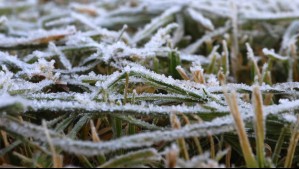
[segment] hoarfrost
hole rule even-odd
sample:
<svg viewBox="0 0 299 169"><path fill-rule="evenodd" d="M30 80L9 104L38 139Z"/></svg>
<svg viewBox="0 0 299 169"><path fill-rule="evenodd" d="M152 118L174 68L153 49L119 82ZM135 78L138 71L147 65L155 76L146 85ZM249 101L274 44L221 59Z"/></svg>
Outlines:
<svg viewBox="0 0 299 169"><path fill-rule="evenodd" d="M223 89L215 75L205 75L204 69L216 55L217 64L221 59L216 46L208 57L196 53L201 53L201 47L206 41L217 42L221 37L230 42L231 37L223 34L230 31L233 23L235 33L237 25L241 27L253 20L261 21L266 31L260 33L253 30L240 30L235 37L241 43L245 42L248 37L253 38L270 34L276 38L283 34L282 48L279 54L266 48L262 50L264 54L277 61L291 61L290 57L281 55L289 55L291 45L296 43L298 35L295 28L299 25L296 21L289 25L286 19L298 18L299 1L282 1L274 0L261 5L258 0L249 1L243 0L234 2L238 10L231 11L231 7L227 1L189 0L185 1L175 0L155 1L148 0L138 1L136 7L127 2L122 3L106 1L93 2L94 6L73 3L67 7L53 8L52 4L41 9L48 15L39 18L39 13L28 9L37 5L37 1L29 0L14 4L9 1L0 4L0 11L6 11L8 15L0 17L0 48L7 52L0 51L0 62L1 66L0 75L0 126L3 130L46 143L43 127L28 122L20 123L9 119L5 114L12 115L7 108L16 108L19 104L25 108L24 113L30 112L38 117L44 111L60 114L70 113L72 116L88 114L88 118L95 114L100 116L105 115L127 115L168 116L173 113L195 115L208 119L202 123L193 123L176 130L168 129L135 134L131 136L126 136L99 144L86 141L76 141L50 130L50 134L53 139L53 144L68 152L86 155L96 155L123 149L147 147L162 141L173 141L179 138L202 137L234 131L234 122L231 117L229 108L224 101ZM278 83L271 85L260 82L260 89L263 94L281 94L289 99L279 100L279 104L264 106L265 116L274 115L281 120L294 123L296 119L294 112L299 111L298 90L299 82ZM156 62L168 60L168 54L175 50L180 56L181 66L190 65L190 73L199 72L207 79L207 83L201 84L190 81L174 79L154 69ZM206 28L197 39L191 39L186 31L186 14L191 17L192 22L197 23ZM240 94L237 99L242 118L246 122L252 122L254 115L251 104L244 101ZM229 83L225 85L229 91L235 90L239 93L251 93L253 87L245 84ZM271 63L264 63L262 73L264 78L271 67ZM222 17L224 25L213 24L216 17ZM177 44L188 41L184 49L175 48ZM126 93L122 90L128 81L130 88ZM252 49L248 48L250 58L255 60ZM275 25L266 23L270 20L274 22L285 21ZM128 24L128 29L118 29L124 24ZM190 165L195 165L198 158L193 158ZM101 69L103 63L108 70ZM225 46L224 53L228 54L228 50ZM12 16L16 11L19 15ZM71 24L77 25L64 27ZM234 22L229 21L233 17ZM167 43L173 42L172 46Z"/></svg>
<svg viewBox="0 0 299 169"><path fill-rule="evenodd" d="M292 123L296 123L297 119L297 117L293 114L283 114L282 117L284 120L288 122L294 124Z"/></svg>

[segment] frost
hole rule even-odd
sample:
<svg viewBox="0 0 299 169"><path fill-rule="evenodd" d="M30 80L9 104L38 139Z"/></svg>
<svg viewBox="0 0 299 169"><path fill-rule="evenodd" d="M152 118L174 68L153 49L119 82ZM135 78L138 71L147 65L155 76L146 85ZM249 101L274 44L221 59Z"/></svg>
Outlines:
<svg viewBox="0 0 299 169"><path fill-rule="evenodd" d="M296 123L297 119L297 117L293 114L283 114L282 117L284 120L288 122L294 124L292 123Z"/></svg>
<svg viewBox="0 0 299 169"><path fill-rule="evenodd" d="M1 16L0 19L0 25L6 24L4 23L7 22L7 18L5 16Z"/></svg>
<svg viewBox="0 0 299 169"><path fill-rule="evenodd" d="M81 32L77 32L76 34L69 36L68 37L66 43L67 46L78 46L82 45L95 43L92 39Z"/></svg>
<svg viewBox="0 0 299 169"><path fill-rule="evenodd" d="M147 24L143 29L136 33L133 39L134 44L135 43L137 43L141 40L148 37L150 34L161 26L172 21L173 17L172 15L177 12L181 10L181 7L179 6L175 6L168 9L162 14L158 17L152 20L151 23Z"/></svg>
<svg viewBox="0 0 299 169"><path fill-rule="evenodd" d="M0 42L0 46L3 47L10 48L22 45L28 45L32 44L33 45L44 44L48 42L49 41L58 40L70 35L74 34L76 30L75 27L67 27L67 29L59 30L50 30L52 31L39 30L31 31L27 33L27 37L16 38L12 37L2 37L3 41Z"/></svg>
<svg viewBox="0 0 299 169"><path fill-rule="evenodd" d="M289 100L287 99L280 99L279 102L281 104L285 104L289 102Z"/></svg>
<svg viewBox="0 0 299 169"><path fill-rule="evenodd" d="M228 21L225 25L225 26L219 28L209 33L208 33L201 38L197 40L197 41L192 44L191 44L184 49L183 50L184 53L192 54L195 53L198 48L206 41L216 36L217 36L221 35L225 33L230 29L231 26Z"/></svg>
<svg viewBox="0 0 299 169"><path fill-rule="evenodd" d="M293 21L287 29L285 33L284 34L282 43L280 51L285 50L289 48L291 44L293 44L297 41L298 33L297 28L299 24L299 22L297 21Z"/></svg>
<svg viewBox="0 0 299 169"><path fill-rule="evenodd" d="M219 86L219 82L216 77L215 75L210 75L207 81L207 85L210 86Z"/></svg>
<svg viewBox="0 0 299 169"><path fill-rule="evenodd" d="M11 83L12 81L13 73L9 71L8 70L6 66L4 65L3 64L2 69L4 71L0 71L0 88L6 89L7 91L7 89Z"/></svg>
<svg viewBox="0 0 299 169"><path fill-rule="evenodd" d="M53 79L54 73L53 74L54 66L55 61L53 60L52 60L49 62L42 58L43 59L39 59L38 62L32 65L33 66L32 69L24 69L24 71L23 72L27 74L30 78L31 77L35 75L38 75L43 76L47 79Z"/></svg>
<svg viewBox="0 0 299 169"><path fill-rule="evenodd" d="M0 37L0 128L14 138L15 134L21 138L28 138L43 145L47 144L44 128L26 120L22 123L11 119L17 113L39 119L47 111L53 118L48 125L53 144L66 152L89 156L110 153L113 160L113 151L150 147L159 142L173 142L182 138L206 137L235 131L234 123L224 96L223 88L214 72L225 69L226 87L228 92L236 91L239 110L245 123L251 124L255 119L250 98L253 88L250 81L245 84L239 83L233 72L229 73L229 61L234 62L234 56L238 53L243 56L245 47L237 44L244 44L248 41L252 43L252 49L248 44L248 57L256 63L256 73L262 66L261 78L259 82L260 89L269 105L262 106L267 121L274 116L278 122L294 123L299 109L299 82L291 82L277 83L268 79L268 73L274 73L281 68L289 67L287 75L296 77L296 49L292 48L298 37L298 21L289 21L298 17L299 1L284 0L263 1L263 6L259 0L245 0L235 1L233 10L228 0L219 1L201 0L168 0L158 1L146 0L126 1L112 0L92 1L83 4L72 2L68 5L58 5L53 2L41 7L36 0L21 1L4 1L0 3ZM105 119L107 116L120 119L127 124L138 126L138 133L127 135L98 143L73 139L83 122L96 118ZM191 123L178 129L170 129L167 122L164 127L154 123L160 117L167 119L171 114L177 114L180 118L187 115ZM170 52L176 52L180 59L177 67L191 76L183 80L179 77L174 78L170 76L169 56ZM275 39L275 43L281 43L280 52L273 51L272 41L269 41L269 47L262 50L263 54L269 57L268 62L253 53L260 54L254 43L258 38L265 42L265 37ZM179 166L219 166L205 154L186 161L178 159ZM62 134L55 131L55 123L63 124L64 121L75 126L68 135L66 130ZM250 64L241 64L237 74L253 70ZM153 149L148 149L155 157L162 155ZM274 101L282 97L277 104L268 100L271 95ZM195 118L202 119L201 123L196 122ZM135 152L120 157L128 157ZM102 124L110 129L111 125ZM248 27L254 21L256 25ZM216 68L210 72L209 67ZM203 78L202 82L195 78ZM248 132L252 131L249 124Z"/></svg>
<svg viewBox="0 0 299 169"><path fill-rule="evenodd" d="M204 27L211 31L215 30L214 29L214 26L211 21L212 20L210 20L206 18L200 13L196 11L191 8L190 9L189 7L188 12L193 19L195 20Z"/></svg>
<svg viewBox="0 0 299 169"><path fill-rule="evenodd" d="M15 104L21 104L22 107L26 109L26 108L29 104L26 100L18 96L10 96L10 95L6 93L2 94L0 92L0 110L1 112L5 111L5 108L9 108L10 106L12 107L16 107L17 109L17 105ZM12 112L15 113L19 113L17 112ZM25 110L21 110L19 111L23 111ZM19 109L21 109L20 107Z"/></svg>
<svg viewBox="0 0 299 169"><path fill-rule="evenodd" d="M110 31L106 29L100 27L96 25L88 18L83 15L73 12L72 11L71 16L74 18L78 20L90 28L96 31L104 36L109 37L111 38L106 42L111 42L117 38L118 36L118 34L116 32Z"/></svg>
<svg viewBox="0 0 299 169"><path fill-rule="evenodd" d="M178 25L174 23L167 25L167 27L159 29L158 31L144 47L147 48L158 48L162 46L164 44L169 40L170 40L170 37L168 33L173 29L178 27Z"/></svg>
<svg viewBox="0 0 299 169"><path fill-rule="evenodd" d="M266 48L264 48L263 51L263 53L271 58L276 60L280 60L284 61L288 60L288 57L282 56L278 54L275 53L273 49L271 50L270 50Z"/></svg>
<svg viewBox="0 0 299 169"><path fill-rule="evenodd" d="M49 49L53 51L53 52L57 54L61 62L67 70L71 70L72 69L72 65L71 64L64 54L64 53L59 50L54 43L50 43L49 45Z"/></svg>
<svg viewBox="0 0 299 169"><path fill-rule="evenodd" d="M7 53L1 52L0 50L0 63L3 64L12 65L20 69L24 69L27 68L32 67L32 66L21 61L16 57L18 56L12 56Z"/></svg>

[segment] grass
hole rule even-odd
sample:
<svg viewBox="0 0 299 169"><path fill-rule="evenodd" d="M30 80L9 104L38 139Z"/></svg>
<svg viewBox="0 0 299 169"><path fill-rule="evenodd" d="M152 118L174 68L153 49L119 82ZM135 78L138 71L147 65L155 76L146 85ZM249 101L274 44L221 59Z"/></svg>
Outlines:
<svg viewBox="0 0 299 169"><path fill-rule="evenodd" d="M1 2L0 13L0 167L76 167L99 168L116 167L242 167L297 167L299 160L298 140L299 82L299 59L297 49L299 1L259 0L245 1L194 1L183 1L167 0L163 1L133 0L99 1L87 0L72 1L15 0Z"/></svg>

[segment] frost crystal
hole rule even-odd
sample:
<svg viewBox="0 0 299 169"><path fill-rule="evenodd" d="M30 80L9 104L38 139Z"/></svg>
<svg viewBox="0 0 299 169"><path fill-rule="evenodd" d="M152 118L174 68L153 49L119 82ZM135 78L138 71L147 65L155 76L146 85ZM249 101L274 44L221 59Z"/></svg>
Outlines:
<svg viewBox="0 0 299 169"><path fill-rule="evenodd" d="M215 1L207 0L165 0L161 1L145 0L133 0L127 1L115 0L87 1L83 3L62 1L47 2L38 0L0 1L0 127L9 137L9 144L0 154L5 156L5 151L12 148L19 150L24 141L34 141L33 151L42 154L52 145L66 152L64 156L68 159L68 153L74 153L88 165L99 164L93 162L89 164L89 160L85 156L107 157L107 161L103 166L118 165L120 161L130 164L146 162L144 166L160 164L169 153L174 153L176 167L223 167L216 162L217 154L212 160L207 153L189 156L191 160L181 160L180 150L188 147L207 150L197 138L219 138L217 134L231 133L236 130L230 110L231 103L224 99L234 90L237 94L235 101L240 113L240 118L246 125L248 134L254 134L251 123L255 121L252 99L253 86L256 82L254 76L258 77L258 85L263 97L263 111L267 126L273 123L282 127L285 123L296 124L299 107L298 56L297 44L298 34L299 1L285 0L249 0L232 1L228 0ZM144 149L148 147L159 147L184 140L191 137L193 141L185 141L186 146L175 146L162 152L154 148ZM175 114L181 123L179 128L171 128L168 117ZM278 133L271 132L264 135L272 139L276 137ZM39 124L43 118L49 120L44 127ZM139 154L152 157L145 160ZM82 137L82 130L90 135ZM129 153L119 154L119 149ZM34 147L46 150L42 153ZM47 160L45 164L57 164ZM26 162L27 156L21 156Z"/></svg>

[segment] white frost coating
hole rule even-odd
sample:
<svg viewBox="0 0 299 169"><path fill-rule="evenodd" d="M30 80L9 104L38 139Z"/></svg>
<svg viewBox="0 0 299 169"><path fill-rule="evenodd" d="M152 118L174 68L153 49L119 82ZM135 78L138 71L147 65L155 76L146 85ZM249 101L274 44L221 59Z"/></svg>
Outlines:
<svg viewBox="0 0 299 169"><path fill-rule="evenodd" d="M168 34L171 30L178 27L179 26L175 23L173 23L168 25L164 28L160 28L158 31L144 47L147 48L158 48L160 47L168 41L170 40L170 36Z"/></svg>
<svg viewBox="0 0 299 169"><path fill-rule="evenodd" d="M283 85L277 85L272 86L272 87L266 84L264 84L261 86L260 87L261 92L268 93L266 92L277 93L289 93L288 89L292 89L295 88L296 84L292 85L292 83L289 85L287 85L283 87ZM227 85L227 89L230 90L236 90L239 92L250 92L250 94L252 90L252 86L249 86L245 84L240 84L228 83ZM218 93L223 91L223 88L220 86L208 86L207 89L209 92L214 93Z"/></svg>
<svg viewBox="0 0 299 169"><path fill-rule="evenodd" d="M204 71L201 65L201 62L199 61L195 61L197 62L192 62L192 66L190 67L190 71L193 72L200 71L203 75L203 71Z"/></svg>
<svg viewBox="0 0 299 169"><path fill-rule="evenodd" d="M17 73L19 74L23 73L23 72L29 76L30 77L35 76L33 75L38 75L43 76L47 79L52 79L52 80L56 79L54 77L53 69L54 71L54 65L55 61L53 60L52 60L49 62L42 58L43 59L39 59L37 63L32 64L33 68L31 69L25 69L21 72ZM57 74L56 76L58 76Z"/></svg>
<svg viewBox="0 0 299 169"><path fill-rule="evenodd" d="M180 57L182 61L188 61L193 63L194 62L199 62L204 65L208 65L210 62L210 61L207 57L200 55L195 55L187 54L182 52L178 52L180 53Z"/></svg>
<svg viewBox="0 0 299 169"><path fill-rule="evenodd" d="M74 99L76 95L82 95L84 94L73 93L75 92L71 92L69 93L30 93L26 95L26 98L29 100L39 99L42 100L56 100L54 99L61 100L70 100Z"/></svg>
<svg viewBox="0 0 299 169"><path fill-rule="evenodd" d="M114 83L118 80L120 79L120 77L124 74L119 72L114 72L113 74L108 77L110 78L107 78L107 80L103 82L99 81L96 83L96 86L103 89L107 89Z"/></svg>
<svg viewBox="0 0 299 169"><path fill-rule="evenodd" d="M38 13L30 10L12 17L7 16L9 20L0 28L9 29L8 33L0 34L2 48L10 47L18 49L20 47L47 43L54 40L61 40L58 47L52 46L51 50L47 49L33 52L24 58L21 52L16 52L19 56L12 56L8 53L0 52L0 63L3 67L0 72L0 107L14 103L14 99L19 100L5 93L20 95L20 99L24 98L24 102L32 107L37 115L45 110L61 113L97 113L108 114L117 113L145 115L167 115L174 113L197 114L204 117L209 117L212 121L186 126L180 129L145 133L101 143L96 143L76 141L63 137L53 136L53 144L69 152L90 155L122 149L150 146L159 141L172 141L178 138L202 136L233 131L233 120L229 114L229 110L223 100L223 90L215 76L205 75L208 82L205 86L189 81L178 80L158 74L132 62L147 63L153 57L165 58L172 49L164 45L170 38L169 32L176 27L171 22L179 22L182 31L184 23L182 15L189 11L192 18L213 31L204 33L202 38L189 46L187 51L178 51L182 60L192 64L191 71L203 71L198 65L194 66L198 62L203 65L210 64L210 59L204 56L189 54L195 52L206 40L218 38L230 29L231 23L227 23L224 27L215 28L210 20L220 16L224 19L228 19L231 15L229 1L191 0L167 0L161 1L143 0L137 1L137 7L130 6L128 2L121 6L115 3L112 10L104 10L106 5L112 2L108 0L94 2L96 11L96 16L91 17L87 15L76 13L69 14L70 9L64 10L64 6L57 9L42 9L49 13L48 17L38 18ZM284 19L281 14L289 13L291 18L298 18L297 11L299 5L299 1L283 1L273 0L260 5L259 0L241 0L235 2L238 9L239 25L247 24L249 19ZM119 93L119 86L124 86L126 73L130 74L129 85L142 84L166 90L168 94L135 93L135 103L123 104L124 95ZM299 101L280 100L279 105L265 106L265 115L274 114L281 120L293 123L295 119L292 113L299 110ZM33 137L37 140L41 139L46 142L43 129L29 124L18 124L5 119L0 115L0 128L7 128L26 137ZM260 88L263 93L283 94L295 98L299 95L299 82L276 84L270 86L262 83ZM134 42L124 36L118 41L120 32L111 31L98 27L101 26L114 29L113 25L120 25L127 22L134 29L140 25L147 25L137 33L141 36L134 36ZM109 66L117 67L123 72L116 72L111 75L98 75L94 73L84 74L104 61ZM82 49L90 52L91 56L82 55L79 66L73 65L63 54L69 51L77 51ZM254 116L251 105L242 101L240 96L238 102L243 119L250 123ZM291 31L295 30L297 24L293 24L285 36L283 43L284 48L295 42L298 35ZM61 26L65 24L74 23L78 20L84 24L76 24L78 31L64 28L48 30L38 30L44 26ZM251 93L253 87L243 84L227 84L228 90ZM0 5L0 10L4 8L17 10L22 7L18 3L15 8L10 1L3 1ZM47 93L46 88L53 85L67 88L65 92ZM273 32L280 34L285 30L287 22L283 22L279 25L273 25ZM210 101L202 103L201 98L210 92L221 102ZM34 84L27 79L37 74L45 76L46 79ZM269 54L272 58L285 60L286 57L278 55L273 51L266 49L265 54ZM254 31L239 31L240 38L246 35L262 36ZM169 106L160 106L161 100L173 102L181 105ZM180 33L176 41L187 40L197 41L184 36L186 32ZM54 59L57 54L63 65L58 68L51 59ZM250 15L254 12L260 14L271 14L271 17ZM71 86L82 89L82 93L74 93ZM128 94L128 102L132 100L134 94ZM85 25L93 30L86 32ZM36 18L38 23L28 21ZM108 103L104 102L106 95L108 95ZM103 88L106 93L98 93ZM115 89L110 87L117 82ZM220 114L225 117L216 118ZM151 38L149 42L142 41ZM14 19L19 15L21 19ZM267 68L265 63L263 71ZM260 33L264 36L267 32ZM152 19L152 23L146 23Z"/></svg>
<svg viewBox="0 0 299 169"><path fill-rule="evenodd" d="M136 33L132 40L135 44L147 37L151 35L150 34L161 26L165 24L165 22L167 23L172 21L173 17L172 15L173 15L177 12L181 10L181 6L174 6L168 9L162 14L156 18L152 19L152 21L148 24L141 30Z"/></svg>
<svg viewBox="0 0 299 169"><path fill-rule="evenodd" d="M30 65L21 61L16 57L18 56L12 56L7 53L1 52L0 50L0 63L3 64L11 64L17 67L17 68L24 69L32 67L32 65Z"/></svg>
<svg viewBox="0 0 299 169"><path fill-rule="evenodd" d="M26 92L24 93L31 92L40 92L44 87L49 86L53 84L56 84L51 80L44 80L38 83L33 83L23 80L15 80L11 82L14 84L9 87L8 92L17 93L21 93Z"/></svg>
<svg viewBox="0 0 299 169"><path fill-rule="evenodd" d="M97 154L100 152L108 152L117 150L123 148L131 148L136 147L149 146L156 142L163 141L168 141L183 137L185 138L189 137L200 136L205 136L210 133L216 134L231 131L233 130L233 122L230 116L225 117L216 119L211 122L207 122L200 124L196 124L190 125L174 131L162 131L164 132L159 131L148 133L143 133L125 137L121 138L120 139L102 143L103 144L96 144L89 142L80 142L72 141L68 139L53 139L53 143L62 147L65 151L74 152L86 154L88 151L88 155ZM252 112L243 117L247 119L254 117ZM41 137L34 137L37 139L41 139ZM36 135L30 134L28 136L34 136ZM298 102L296 106L299 106ZM280 111L283 110L279 108Z"/></svg>
<svg viewBox="0 0 299 169"><path fill-rule="evenodd" d="M78 13L73 12L72 11L71 16L74 18L78 20L87 26L101 34L107 38L111 38L106 40L108 40L108 42L112 42L116 40L118 37L118 32L110 31L106 29L100 27L94 24L90 19L85 16Z"/></svg>
<svg viewBox="0 0 299 169"><path fill-rule="evenodd" d="M291 19L295 19L299 18L299 12L288 12L272 13L264 12L250 11L245 13L244 13L242 17L245 19L250 20L276 20Z"/></svg>
<svg viewBox="0 0 299 169"><path fill-rule="evenodd" d="M274 59L279 60L285 61L288 60L288 57L282 56L274 52L274 49L270 50L266 48L265 48L262 50L264 54Z"/></svg>
<svg viewBox="0 0 299 169"><path fill-rule="evenodd" d="M5 93L3 94L1 94L0 97L0 109L5 107L10 106L14 104L19 103L23 105L25 107L29 106L28 105L28 104L27 100L24 99L18 96L10 96L9 94Z"/></svg>
<svg viewBox="0 0 299 169"><path fill-rule="evenodd" d="M54 145L59 147L68 152L80 154L89 156L93 155L97 155L102 153L106 153L121 149L132 148L136 148L140 147L149 146L157 142L164 141L170 141L174 140L178 138L198 136L206 136L212 133L217 134L225 132L232 131L233 127L232 125L226 126L215 127L210 127L209 123L205 124L195 124L187 126L177 130L159 131L148 133L143 133L130 136L123 137L119 139L107 142L103 142L100 144L87 141L75 141L68 138L62 137L52 131L49 131L51 136L52 142ZM24 136L25 137L32 137L37 140L40 140L44 142L48 142L44 136L44 129L41 127L26 123L21 124L16 122L10 121L5 118L0 118L0 126L13 132Z"/></svg>
<svg viewBox="0 0 299 169"><path fill-rule="evenodd" d="M70 70L62 70L56 69L55 72L68 74L77 73L81 73L86 72L97 66L100 62L101 61L96 61L88 65L84 66L75 67Z"/></svg>
<svg viewBox="0 0 299 169"><path fill-rule="evenodd" d="M178 138L185 138L197 136L206 136L212 133L215 134L226 132L234 130L233 125L233 121L231 116L226 116L221 118L217 118L210 122L206 122L199 124L194 124L187 126L181 128L181 129L166 131L157 131L149 133L143 133L130 136L123 137L119 139L98 144L89 142L75 141L66 138L61 140L61 138L57 139L53 136L53 144L63 148L66 151L76 153L80 153L88 155L93 155L105 152L109 152L124 148L134 148L138 147L149 146L157 142L174 140ZM32 129L37 129L39 127L27 126L27 128L14 126L17 124L12 124L3 119L0 119L2 127L13 129L13 131L23 134L27 137L33 137L36 139L44 139L40 135L39 130L35 130L36 132L31 133L28 127ZM289 108L294 109L299 109L299 101L293 101L295 102L290 102L286 105L279 105L267 106L265 109L265 116L272 114L276 114L284 112L290 111ZM241 110L244 120L248 120L253 118L254 114L251 110Z"/></svg>
<svg viewBox="0 0 299 169"><path fill-rule="evenodd" d="M80 81L103 81L109 78L107 77L109 76L102 75L98 75L93 72L91 72L87 75L79 75L81 76L74 75L74 78L79 80Z"/></svg>
<svg viewBox="0 0 299 169"><path fill-rule="evenodd" d="M101 53L100 50L98 50L96 51L98 52L94 53L85 59L80 63L80 66L82 66L87 63L93 60L96 60L100 55L101 57Z"/></svg>
<svg viewBox="0 0 299 169"><path fill-rule="evenodd" d="M67 70L71 70L72 69L72 65L63 52L58 49L55 44L51 42L50 44L49 42L49 49L53 51L53 52L57 54L61 62Z"/></svg>
<svg viewBox="0 0 299 169"><path fill-rule="evenodd" d="M0 19L0 25L6 24L4 23L7 22L7 18L5 16L1 16Z"/></svg>
<svg viewBox="0 0 299 169"><path fill-rule="evenodd" d="M291 100L285 99L279 99L279 103L281 104L285 104L289 102Z"/></svg>
<svg viewBox="0 0 299 169"><path fill-rule="evenodd" d="M278 83L273 85L273 88L283 90L281 91L289 92L295 94L299 92L298 89L299 91L299 82L288 82L284 83Z"/></svg>
<svg viewBox="0 0 299 169"><path fill-rule="evenodd" d="M67 37L66 45L69 46L83 46L81 45L96 43L90 38L92 37L87 36L81 32L78 32L75 34Z"/></svg>
<svg viewBox="0 0 299 169"><path fill-rule="evenodd" d="M282 120L284 120L290 123L296 123L297 119L297 117L292 113L293 114L289 113L287 114L283 114L282 116Z"/></svg>
<svg viewBox="0 0 299 169"><path fill-rule="evenodd" d="M219 86L220 83L219 82L216 76L212 74L208 76L207 85L208 86Z"/></svg>
<svg viewBox="0 0 299 169"><path fill-rule="evenodd" d="M210 110L203 107L199 105L193 106L156 106L151 104L147 105L133 105L129 104L123 105L112 104L92 101L89 96L85 95L75 95L75 101L53 100L54 101L48 100L34 100L30 101L33 110L37 112L44 110L56 111L60 112L68 111L68 112L84 110L87 114L89 112L106 113L125 112L129 113L146 114L161 114L168 115L172 113L197 114L207 114L214 112L223 113L224 115L228 113L228 108L223 106L218 106L214 107L214 110Z"/></svg>
<svg viewBox="0 0 299 169"><path fill-rule="evenodd" d="M0 94L7 91L4 90L7 90L11 84L12 80L13 74L12 72L8 71L7 67L4 65L2 65L2 70L4 71L0 71L0 88L4 89L3 90L3 91L4 92L0 91Z"/></svg>
<svg viewBox="0 0 299 169"><path fill-rule="evenodd" d="M132 72L141 75L143 79L147 79L154 82L159 83L165 84L173 87L180 91L185 93L189 95L189 94L195 97L205 98L207 96L206 95L203 91L204 86L201 85L201 86L194 82L176 80L171 77L166 77L165 75L161 75L148 70L141 66L136 64L131 64L132 67L128 66L124 68L124 71L129 73ZM201 87L198 89L194 88L194 86Z"/></svg>
<svg viewBox="0 0 299 169"><path fill-rule="evenodd" d="M280 51L285 50L289 48L291 44L295 44L297 40L298 34L298 29L297 29L299 25L299 22L297 21L293 21L290 25L285 32L283 36L283 42L282 40Z"/></svg>
<svg viewBox="0 0 299 169"><path fill-rule="evenodd" d="M178 159L176 168L225 168L225 165L221 164L219 164L219 162L214 159L211 159L210 154L209 152L206 152L202 154L197 156L192 157L192 159L187 161L182 159Z"/></svg>
<svg viewBox="0 0 299 169"><path fill-rule="evenodd" d="M225 33L231 28L231 25L228 21L225 25L225 26L219 28L214 30L215 31L210 32L206 34L195 42L191 44L181 51L184 53L191 54L195 53L198 48L206 41L213 38L213 37L221 35Z"/></svg>
<svg viewBox="0 0 299 169"><path fill-rule="evenodd" d="M157 56L162 56L167 57L168 53L172 50L171 49L167 47L159 48L136 48L127 46L124 42L120 41L117 42L110 45L102 44L97 45L98 49L99 50L103 53L102 54L98 59L100 59L106 62L110 61L111 59L115 59L134 58L142 59L151 58Z"/></svg>
<svg viewBox="0 0 299 169"><path fill-rule="evenodd" d="M203 26L204 27L211 31L214 30L214 26L211 21L211 20L205 17L200 13L196 11L191 8L187 8L189 9L187 10L189 14L192 18L193 19Z"/></svg>
<svg viewBox="0 0 299 169"><path fill-rule="evenodd" d="M282 104L269 106L265 107L264 109L266 116L272 114L274 115L277 114L285 112L292 112L299 109L299 100L295 100L297 101L288 101L287 103L287 101Z"/></svg>
<svg viewBox="0 0 299 169"><path fill-rule="evenodd" d="M63 38L63 37L74 34L76 31L75 27L68 27L65 29L61 29L63 30L57 29L58 30L54 29L49 31L41 30L35 30L27 33L27 37L16 38L12 37L2 37L3 40L0 42L0 46L3 47L13 47L21 45L28 45L32 44L33 45L42 44L46 43L47 39L52 40Z"/></svg>
<svg viewBox="0 0 299 169"><path fill-rule="evenodd" d="M67 25L74 22L76 20L70 17L64 17L56 20L55 20L47 22L45 24L46 27L52 27L62 25Z"/></svg>

